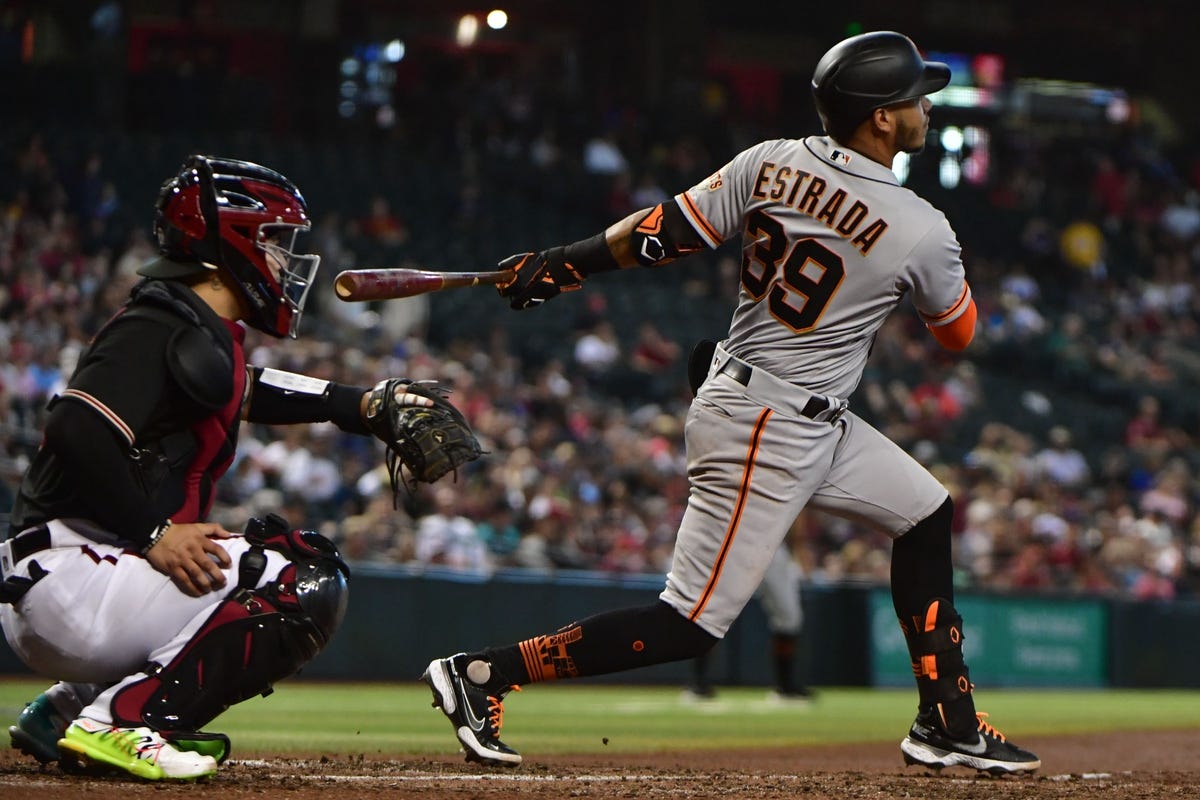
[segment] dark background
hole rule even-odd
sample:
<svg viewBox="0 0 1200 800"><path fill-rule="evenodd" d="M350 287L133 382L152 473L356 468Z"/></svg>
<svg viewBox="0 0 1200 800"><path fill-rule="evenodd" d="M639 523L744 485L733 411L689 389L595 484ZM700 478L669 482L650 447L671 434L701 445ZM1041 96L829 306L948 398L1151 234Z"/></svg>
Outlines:
<svg viewBox="0 0 1200 800"><path fill-rule="evenodd" d="M1038 77L1086 81L1119 87L1167 109L1182 136L1194 136L1198 127L1194 80L1200 72L1200 49L1196 45L1200 6L1187 0L1153 2L950 0L919 2L864 0L834 3L655 0L582 3L521 0L502 4L511 19L505 31L484 30L474 46L465 50L452 43L459 14L489 10L477 3L400 0L92 0L5 0L0 3L0 106L7 121L101 122L119 127L259 126L278 134L347 133L355 127L335 115L340 61L355 45L401 38L409 52L398 68L398 86L424 114L436 96L448 72L465 69L552 72L573 91L592 93L598 109L629 102L671 104L699 78L725 74L739 91L740 112L765 124L804 129L816 123L806 85L819 53L850 32L890 28L910 34L923 49L997 53L1006 58L1006 78ZM437 115L413 120L402 103L400 128L439 127Z"/></svg>

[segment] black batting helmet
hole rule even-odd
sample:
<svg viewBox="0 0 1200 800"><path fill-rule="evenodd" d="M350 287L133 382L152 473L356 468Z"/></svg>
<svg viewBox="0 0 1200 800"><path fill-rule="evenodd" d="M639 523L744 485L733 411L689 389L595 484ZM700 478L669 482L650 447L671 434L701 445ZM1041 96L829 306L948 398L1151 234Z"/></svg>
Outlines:
<svg viewBox="0 0 1200 800"><path fill-rule="evenodd" d="M950 82L950 69L945 63L926 62L911 39L899 33L881 31L862 34L843 40L824 54L816 66L812 80L812 88L817 110L826 131L835 138L846 138L876 108L914 99L941 89Z"/></svg>

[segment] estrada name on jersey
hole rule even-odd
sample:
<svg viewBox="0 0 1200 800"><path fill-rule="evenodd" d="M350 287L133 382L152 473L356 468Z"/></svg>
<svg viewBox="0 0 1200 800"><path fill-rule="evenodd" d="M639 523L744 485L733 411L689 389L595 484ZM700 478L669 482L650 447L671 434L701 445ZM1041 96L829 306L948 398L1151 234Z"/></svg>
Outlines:
<svg viewBox="0 0 1200 800"><path fill-rule="evenodd" d="M755 181L752 196L757 200L779 201L821 222L850 241L865 257L888 227L888 223L879 217L859 232L861 224L870 212L868 206L859 199L854 199L843 214L842 209L848 196L846 190L840 187L831 192L829 198L823 198L829 183L821 177L789 166L763 161ZM840 150L834 152L839 156L843 156Z"/></svg>

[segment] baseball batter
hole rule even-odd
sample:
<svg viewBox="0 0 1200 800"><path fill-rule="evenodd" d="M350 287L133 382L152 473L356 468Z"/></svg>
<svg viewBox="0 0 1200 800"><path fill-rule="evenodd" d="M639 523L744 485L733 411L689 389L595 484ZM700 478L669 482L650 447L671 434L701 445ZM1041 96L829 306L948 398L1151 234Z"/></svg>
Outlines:
<svg viewBox="0 0 1200 800"><path fill-rule="evenodd" d="M896 154L920 152L929 128L930 94L949 83L949 67L924 60L911 40L895 32L874 32L850 38L831 48L816 65L811 88L827 135L765 141L743 151L701 183L654 208L639 211L593 238L501 261L517 274L500 292L517 309L536 306L601 271L663 264L694 252L740 239L742 283L727 338L718 344L685 425L690 491L664 591L655 605L603 613L513 645L435 659L423 677L471 759L512 765L522 757L499 739L501 701L512 685L599 674L697 656L722 637L754 593L794 518L807 506L856 520L893 536L892 587L895 609L909 646L919 697L918 714L901 746L905 761L935 767L959 764L1000 774L1038 769L1038 757L1014 745L976 713L962 648L963 624L953 605L951 550L952 502L946 489L914 459L851 411L847 403L859 382L876 332L901 301L908 298L937 341L954 352L964 349L973 337L976 313L955 235L943 214L900 184L890 168Z"/></svg>

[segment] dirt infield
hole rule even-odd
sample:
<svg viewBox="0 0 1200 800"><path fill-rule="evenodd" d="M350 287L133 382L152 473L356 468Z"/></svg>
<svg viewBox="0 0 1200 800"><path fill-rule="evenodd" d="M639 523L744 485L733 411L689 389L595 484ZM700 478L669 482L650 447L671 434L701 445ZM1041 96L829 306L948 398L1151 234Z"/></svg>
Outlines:
<svg viewBox="0 0 1200 800"><path fill-rule="evenodd" d="M529 757L519 769L499 771L468 765L455 756L385 760L354 755L302 758L290 757L231 760L214 779L196 784L156 785L121 779L66 776L56 768L42 768L11 750L0 751L0 796L6 800L112 800L172 796L210 800L269 796L303 800L336 794L340 797L504 800L508 798L716 798L846 800L861 798L924 798L928 800L1004 800L1008 798L1101 798L1108 800L1139 798L1192 798L1200 796L1200 729L1022 740L1043 758L1043 769L1033 777L995 779L957 768L936 773L914 767L904 768L895 743L729 752L693 751L611 757L579 756Z"/></svg>

